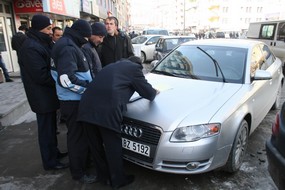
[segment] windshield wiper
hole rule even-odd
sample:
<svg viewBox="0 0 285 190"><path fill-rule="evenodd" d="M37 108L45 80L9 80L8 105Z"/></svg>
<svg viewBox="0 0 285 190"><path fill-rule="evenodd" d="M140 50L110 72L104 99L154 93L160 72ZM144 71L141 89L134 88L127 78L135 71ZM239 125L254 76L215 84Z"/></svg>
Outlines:
<svg viewBox="0 0 285 190"><path fill-rule="evenodd" d="M197 48L207 55L214 63L215 65L216 75L218 78L218 72L217 68L219 68L220 71L223 79L223 82L227 82L226 81L225 77L222 71L218 62L209 54L204 50L201 48L197 46Z"/></svg>
<svg viewBox="0 0 285 190"><path fill-rule="evenodd" d="M169 76L176 76L173 74L165 71L157 70L153 70L150 72L154 73L161 74Z"/></svg>

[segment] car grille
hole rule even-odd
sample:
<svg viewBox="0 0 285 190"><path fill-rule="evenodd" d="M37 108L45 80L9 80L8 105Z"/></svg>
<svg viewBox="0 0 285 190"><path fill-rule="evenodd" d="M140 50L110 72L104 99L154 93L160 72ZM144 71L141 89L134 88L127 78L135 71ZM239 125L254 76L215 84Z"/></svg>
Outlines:
<svg viewBox="0 0 285 190"><path fill-rule="evenodd" d="M158 127L154 125L140 121L135 120L127 118L124 118L122 125L122 129L125 125L126 126L134 128L139 129L142 131L142 135L139 137L134 136L127 133L122 130L122 137L145 145L150 146L151 151L150 152L150 157L139 154L126 149L123 149L123 153L125 158L133 162L140 163L138 164L144 165L148 165L152 163L162 132L162 130Z"/></svg>

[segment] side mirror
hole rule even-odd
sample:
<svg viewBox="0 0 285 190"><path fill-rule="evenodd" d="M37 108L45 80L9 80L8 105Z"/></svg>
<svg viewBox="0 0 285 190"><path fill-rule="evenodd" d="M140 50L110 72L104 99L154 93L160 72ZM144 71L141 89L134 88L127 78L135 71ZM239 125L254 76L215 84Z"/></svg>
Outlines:
<svg viewBox="0 0 285 190"><path fill-rule="evenodd" d="M157 63L158 65L159 60L154 60L150 63L151 67L152 68L156 67Z"/></svg>
<svg viewBox="0 0 285 190"><path fill-rule="evenodd" d="M272 78L272 76L270 72L263 70L256 70L255 74L253 78L253 80L271 80Z"/></svg>

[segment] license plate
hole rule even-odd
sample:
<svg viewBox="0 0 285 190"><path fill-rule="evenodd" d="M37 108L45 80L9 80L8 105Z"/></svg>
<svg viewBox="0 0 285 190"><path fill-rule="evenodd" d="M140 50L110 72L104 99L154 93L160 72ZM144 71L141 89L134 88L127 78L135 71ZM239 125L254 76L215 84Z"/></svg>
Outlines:
<svg viewBox="0 0 285 190"><path fill-rule="evenodd" d="M139 142L135 142L124 138L122 138L122 147L129 150L149 157L150 155L150 147L146 145L138 143Z"/></svg>

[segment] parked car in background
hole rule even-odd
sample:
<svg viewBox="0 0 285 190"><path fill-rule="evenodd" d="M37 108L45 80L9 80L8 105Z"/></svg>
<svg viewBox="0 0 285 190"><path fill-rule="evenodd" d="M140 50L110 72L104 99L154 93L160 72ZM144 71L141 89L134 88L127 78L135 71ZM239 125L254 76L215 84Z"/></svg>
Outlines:
<svg viewBox="0 0 285 190"><path fill-rule="evenodd" d="M164 36L160 37L160 38L157 42L155 46L154 56L154 60L159 60L161 59L168 53L173 49L180 44L189 41L197 39L195 38L197 37L193 34L194 35L184 36Z"/></svg>
<svg viewBox="0 0 285 190"><path fill-rule="evenodd" d="M169 35L169 34L168 30L164 29L156 28L151 28L149 29L144 29L142 33L144 35Z"/></svg>
<svg viewBox="0 0 285 190"><path fill-rule="evenodd" d="M279 190L285 189L285 147L284 149L285 141L285 103L284 103L281 109L277 114L276 119L272 126L272 134L270 139L266 141L266 148L268 163L268 170L272 178Z"/></svg>
<svg viewBox="0 0 285 190"><path fill-rule="evenodd" d="M226 38L225 33L223 32L216 32L215 34L215 38Z"/></svg>
<svg viewBox="0 0 285 190"><path fill-rule="evenodd" d="M153 60L154 56L155 45L158 40L162 35L141 35L132 39L131 41L135 51L135 55L141 57L142 61L142 62L149 61Z"/></svg>
<svg viewBox="0 0 285 190"><path fill-rule="evenodd" d="M262 41L268 45L272 50L275 55L280 58L283 63L283 67L285 64L285 20L276 20L274 21L268 21L256 22L250 23L248 30L246 35L248 39L253 39ZM285 68L283 72L285 75Z"/></svg>
<svg viewBox="0 0 285 190"><path fill-rule="evenodd" d="M122 125L122 142L125 159L147 168L163 172L182 174L193 174L207 172L220 167L229 172L235 172L241 167L247 146L249 137L265 117L271 108L278 108L280 101L283 78L280 59L275 57L267 45L259 41L254 41L235 39L210 39L206 40L195 40L181 44L168 54L145 76L151 85L160 91L153 102L143 99L136 93L131 98L127 108Z"/></svg>

